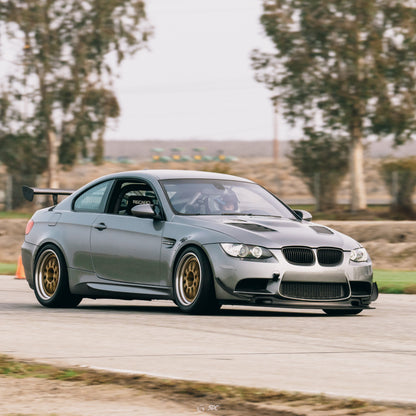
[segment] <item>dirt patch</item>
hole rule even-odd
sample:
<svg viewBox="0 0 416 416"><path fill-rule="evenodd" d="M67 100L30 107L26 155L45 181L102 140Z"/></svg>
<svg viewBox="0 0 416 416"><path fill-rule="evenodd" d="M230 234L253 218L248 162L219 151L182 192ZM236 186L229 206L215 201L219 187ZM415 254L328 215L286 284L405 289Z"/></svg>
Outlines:
<svg viewBox="0 0 416 416"><path fill-rule="evenodd" d="M319 222L350 236L363 244L370 242L380 242L392 244L399 243L416 243L416 221L339 221L323 220Z"/></svg>
<svg viewBox="0 0 416 416"><path fill-rule="evenodd" d="M24 240L25 226L26 228L27 220L25 219L0 219L0 262L9 263L17 263L17 260L20 253L20 248Z"/></svg>
<svg viewBox="0 0 416 416"><path fill-rule="evenodd" d="M416 266L416 221L319 221L320 223L328 226L350 236L361 243L368 251L372 259L374 268L392 270L415 270Z"/></svg>
<svg viewBox="0 0 416 416"><path fill-rule="evenodd" d="M102 416L155 415L194 415L197 410L189 405L176 403L172 401L160 399L124 388L112 385L92 385L88 386L77 382L71 383L35 378L15 379L7 377L0 377L0 389L4 398L0 402L0 415L9 415L30 416L35 415L44 416L48 415L63 416L94 416L98 415Z"/></svg>
<svg viewBox="0 0 416 416"><path fill-rule="evenodd" d="M9 416L44 416L48 415L61 416L89 416L142 415L151 416L180 415L253 416L324 416L331 415L336 416L359 415L367 416L376 414L380 416L416 416L416 407L368 402L360 400L331 398L321 395L308 395L300 393L288 393L185 381L160 379L146 376L99 372L93 370L63 369L15 361L8 368L8 360L3 358L5 369L9 369L12 373L0 376L0 390L3 394L0 403L0 415Z"/></svg>

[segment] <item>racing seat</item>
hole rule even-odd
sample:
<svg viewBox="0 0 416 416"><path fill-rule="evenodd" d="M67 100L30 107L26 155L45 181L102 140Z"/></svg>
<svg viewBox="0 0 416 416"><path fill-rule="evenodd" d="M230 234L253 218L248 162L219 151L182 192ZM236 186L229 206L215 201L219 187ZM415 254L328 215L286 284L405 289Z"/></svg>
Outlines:
<svg viewBox="0 0 416 416"><path fill-rule="evenodd" d="M153 198L148 196L138 195L132 195L128 197L128 200L126 210L126 215L132 215L131 210L134 206L139 205L144 205L146 204L153 205Z"/></svg>

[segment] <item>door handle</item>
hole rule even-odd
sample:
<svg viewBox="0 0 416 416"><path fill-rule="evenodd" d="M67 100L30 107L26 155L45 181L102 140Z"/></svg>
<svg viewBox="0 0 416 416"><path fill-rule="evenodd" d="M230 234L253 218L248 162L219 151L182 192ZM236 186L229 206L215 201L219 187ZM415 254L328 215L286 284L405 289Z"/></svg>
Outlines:
<svg viewBox="0 0 416 416"><path fill-rule="evenodd" d="M101 222L100 223L94 224L93 227L98 230L101 231L106 229L107 227L105 223Z"/></svg>

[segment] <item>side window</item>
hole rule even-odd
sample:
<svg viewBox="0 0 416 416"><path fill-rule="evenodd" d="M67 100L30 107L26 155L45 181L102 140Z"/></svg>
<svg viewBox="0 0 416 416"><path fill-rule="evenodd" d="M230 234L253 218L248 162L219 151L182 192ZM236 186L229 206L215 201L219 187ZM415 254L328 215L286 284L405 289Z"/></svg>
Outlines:
<svg viewBox="0 0 416 416"><path fill-rule="evenodd" d="M114 200L114 209L109 209L114 213L120 215L131 215L131 209L136 205L148 204L153 205L157 203L157 199L155 194L151 187L146 182L127 182L120 183L115 192L116 194Z"/></svg>
<svg viewBox="0 0 416 416"><path fill-rule="evenodd" d="M104 212L107 197L113 181L106 181L95 186L89 189L83 193L76 199L73 207L75 211L90 212L95 212L100 213Z"/></svg>

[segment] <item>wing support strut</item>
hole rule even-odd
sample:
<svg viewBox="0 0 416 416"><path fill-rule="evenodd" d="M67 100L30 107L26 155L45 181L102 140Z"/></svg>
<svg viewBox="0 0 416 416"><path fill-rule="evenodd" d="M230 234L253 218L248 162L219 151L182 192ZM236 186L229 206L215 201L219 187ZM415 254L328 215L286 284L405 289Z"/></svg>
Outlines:
<svg viewBox="0 0 416 416"><path fill-rule="evenodd" d="M36 188L25 186L23 186L22 189L24 198L29 201L33 201L34 195L52 195L54 205L58 204L58 196L61 195L71 195L74 191L75 190L62 189L40 188Z"/></svg>

